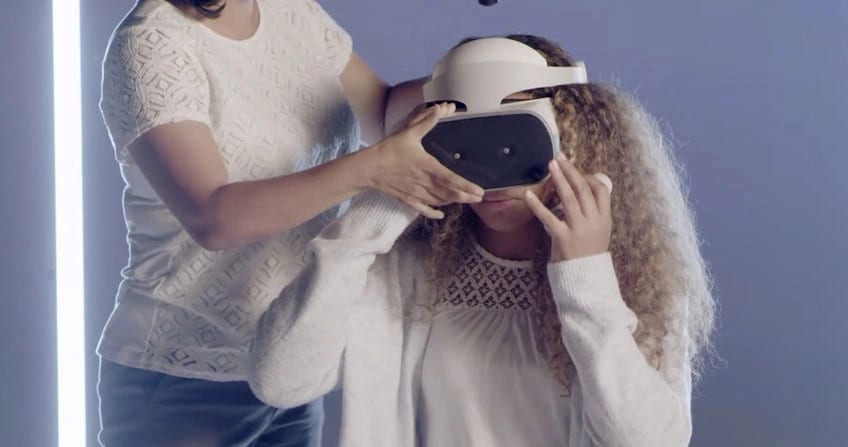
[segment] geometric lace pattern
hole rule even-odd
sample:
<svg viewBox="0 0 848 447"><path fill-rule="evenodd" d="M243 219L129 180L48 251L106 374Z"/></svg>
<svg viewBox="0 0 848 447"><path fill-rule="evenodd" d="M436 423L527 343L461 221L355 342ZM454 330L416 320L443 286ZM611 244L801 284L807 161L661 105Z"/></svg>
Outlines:
<svg viewBox="0 0 848 447"><path fill-rule="evenodd" d="M539 305L533 297L539 278L528 263L518 263L513 261L499 260L474 243L462 253L459 271L450 279L443 290L438 309L467 309L471 308L492 309L511 309L525 311Z"/></svg>

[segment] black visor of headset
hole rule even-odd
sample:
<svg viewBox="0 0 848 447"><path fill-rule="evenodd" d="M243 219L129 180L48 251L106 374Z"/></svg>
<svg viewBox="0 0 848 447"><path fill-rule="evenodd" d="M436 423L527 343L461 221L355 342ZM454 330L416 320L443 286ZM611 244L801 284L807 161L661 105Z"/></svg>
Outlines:
<svg viewBox="0 0 848 447"><path fill-rule="evenodd" d="M541 107L535 107L484 116L450 118L443 120L421 140L425 150L454 172L487 190L492 190L537 183L545 178L548 172L547 165L559 147L559 142L552 139L552 131L535 110Z"/></svg>
<svg viewBox="0 0 848 447"><path fill-rule="evenodd" d="M547 176L547 164L560 149L558 126L551 98L505 101L513 94L538 88L587 82L585 66L581 61L570 67L548 66L545 58L533 48L514 40L502 38L484 38L468 42L455 48L440 60L423 89L425 102L455 102L465 106L449 117L442 119L432 131L421 140L425 150L453 171L487 190L491 190L537 183Z"/></svg>

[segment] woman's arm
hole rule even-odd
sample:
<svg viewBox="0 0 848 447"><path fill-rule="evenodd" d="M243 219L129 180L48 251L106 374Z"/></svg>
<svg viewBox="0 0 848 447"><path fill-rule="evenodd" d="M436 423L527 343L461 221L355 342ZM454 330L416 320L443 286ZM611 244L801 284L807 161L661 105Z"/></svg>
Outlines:
<svg viewBox="0 0 848 447"><path fill-rule="evenodd" d="M660 371L650 365L633 337L638 318L625 304L621 297L610 254L602 254L549 264L548 274L562 326L562 339L576 367L578 392L582 411L574 421L582 428L580 436L589 439L597 446L675 447L688 445L691 435L690 395L691 391L691 377L685 350L685 333L681 329L686 315L679 315L675 327L671 327L663 343L665 357Z"/></svg>
<svg viewBox="0 0 848 447"><path fill-rule="evenodd" d="M418 105L424 102L423 86L428 77L405 81L391 87L373 72L367 64L354 52L341 75L341 81L349 101L352 106L360 124L363 143L367 145L372 144L382 139L411 111Z"/></svg>
<svg viewBox="0 0 848 447"><path fill-rule="evenodd" d="M129 152L149 183L193 238L204 248L213 250L237 247L293 228L370 186L369 177L373 175L373 166L367 153L356 153L315 168L289 175L253 181L230 182L216 143L208 126L195 121L182 121L155 127L143 134L129 146Z"/></svg>
<svg viewBox="0 0 848 447"><path fill-rule="evenodd" d="M199 122L184 121L156 126L143 134L129 146L129 152L152 187L195 240L205 248L213 250L237 247L294 228L327 209L367 189L376 189L399 198L430 217L438 217L428 205L479 201L482 190L445 168L421 148L420 140L436 123L439 118L452 112L449 107L439 106L411 126L373 146L314 168L294 174L254 181L229 182L223 162L209 127Z"/></svg>
<svg viewBox="0 0 848 447"><path fill-rule="evenodd" d="M391 281L391 278L369 277L369 270L379 255L389 252L395 241L417 215L411 208L395 200L377 193L367 193L354 199L349 210L310 243L308 264L290 285L286 287L259 320L250 356L248 379L251 387L259 398L271 405L284 408L296 406L312 400L333 389L338 382L343 365L352 310L356 304L369 281ZM367 296L368 300L389 301L389 297ZM377 287L373 290L389 290L384 287Z"/></svg>

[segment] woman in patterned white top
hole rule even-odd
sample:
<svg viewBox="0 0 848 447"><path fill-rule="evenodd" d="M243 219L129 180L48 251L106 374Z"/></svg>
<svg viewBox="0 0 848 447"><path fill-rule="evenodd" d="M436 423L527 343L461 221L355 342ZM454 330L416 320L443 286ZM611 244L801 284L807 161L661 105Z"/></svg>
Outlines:
<svg viewBox="0 0 848 447"><path fill-rule="evenodd" d="M386 107L420 95L420 84L412 83L391 90L352 51L351 39L314 0L140 0L114 31L104 62L101 108L126 185L123 197L129 254L114 308L97 349L102 358L98 389L101 400L101 443L107 446L176 446L319 445L322 414L321 400L284 411L259 403L245 382L247 354L255 323L270 301L303 265L305 244L336 214L336 206L363 190L375 189L402 199L431 218L442 214L431 207L447 203L479 201L483 191L441 166L421 148L420 139L446 110L439 107L417 126L384 139L382 123ZM361 142L372 145L357 152Z"/></svg>
<svg viewBox="0 0 848 447"><path fill-rule="evenodd" d="M273 302L258 324L249 382L259 397L270 404L289 405L309 400L339 385L343 390L342 446L610 447L614 446L677 447L688 445L691 434L691 384L709 344L714 305L693 222L671 153L654 121L632 98L612 87L591 83L533 89L510 99L551 98L559 122L562 152L550 165L550 179L536 185L486 193L481 204L445 206L445 220L416 222L417 212L393 199L373 193L355 198L347 212L310 243L311 260L295 281ZM519 35L508 37L540 52L551 66L576 65L555 43L539 37ZM605 172L616 186L610 191L595 174ZM547 209L559 202L562 215Z"/></svg>

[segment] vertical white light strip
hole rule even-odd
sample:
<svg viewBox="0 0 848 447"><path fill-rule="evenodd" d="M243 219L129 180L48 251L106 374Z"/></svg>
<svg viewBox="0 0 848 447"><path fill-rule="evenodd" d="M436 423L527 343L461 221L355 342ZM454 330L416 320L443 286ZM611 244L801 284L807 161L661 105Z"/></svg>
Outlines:
<svg viewBox="0 0 848 447"><path fill-rule="evenodd" d="M84 328L84 273L83 240L82 161L81 97L80 0L52 0L53 43L54 141L55 185L56 268L58 415L59 447L81 447L86 445L86 414Z"/></svg>

